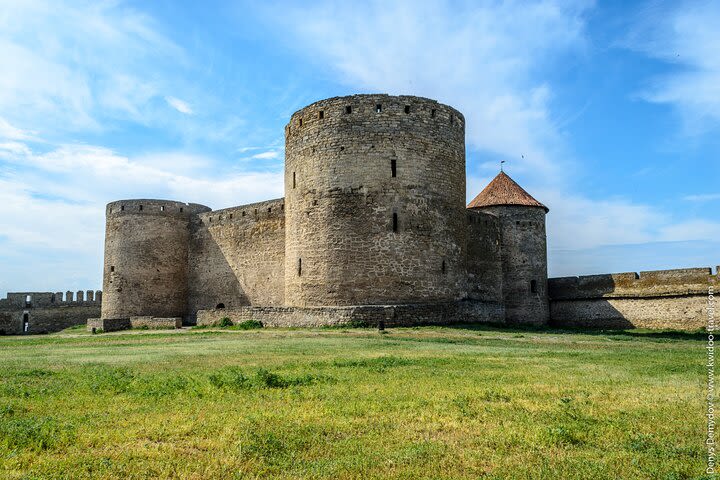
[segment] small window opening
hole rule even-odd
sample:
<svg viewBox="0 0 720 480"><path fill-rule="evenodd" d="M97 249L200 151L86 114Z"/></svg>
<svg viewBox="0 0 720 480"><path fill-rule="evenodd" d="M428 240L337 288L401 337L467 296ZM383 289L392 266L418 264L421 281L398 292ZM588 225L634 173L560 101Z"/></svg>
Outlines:
<svg viewBox="0 0 720 480"><path fill-rule="evenodd" d="M444 275L446 272L446 262L444 259L442 262L441 269L441 271Z"/></svg>
<svg viewBox="0 0 720 480"><path fill-rule="evenodd" d="M516 225L520 226L518 225L520 225L520 221L516 221Z"/></svg>
<svg viewBox="0 0 720 480"><path fill-rule="evenodd" d="M24 313L23 316L23 330L25 333L29 331L29 315L28 313Z"/></svg>
<svg viewBox="0 0 720 480"><path fill-rule="evenodd" d="M404 108L404 110L405 114L409 114L410 112L410 106L408 105L407 104Z"/></svg>
<svg viewBox="0 0 720 480"><path fill-rule="evenodd" d="M183 212L183 207L180 207L180 212Z"/></svg>
<svg viewBox="0 0 720 480"><path fill-rule="evenodd" d="M56 297L55 293L51 294L51 303L55 303Z"/></svg>
<svg viewBox="0 0 720 480"><path fill-rule="evenodd" d="M271 213L272 212L272 208L270 207L268 207L268 213Z"/></svg>
<svg viewBox="0 0 720 480"><path fill-rule="evenodd" d="M302 274L302 258L298 258L298 266L297 268L298 276L301 276Z"/></svg>
<svg viewBox="0 0 720 480"><path fill-rule="evenodd" d="M216 309L224 309L225 307L224 303L220 303L216 305Z"/></svg>
<svg viewBox="0 0 720 480"><path fill-rule="evenodd" d="M344 151L345 147L343 146L341 146L340 149L342 151Z"/></svg>
<svg viewBox="0 0 720 480"><path fill-rule="evenodd" d="M531 294L532 293L537 293L537 281L535 280L531 280L530 285Z"/></svg>
<svg viewBox="0 0 720 480"><path fill-rule="evenodd" d="M324 112L325 111L321 110L319 112L319 119L323 119L324 117Z"/></svg>
<svg viewBox="0 0 720 480"><path fill-rule="evenodd" d="M451 114L449 119L450 123L450 125L453 125L454 123L454 115Z"/></svg>
<svg viewBox="0 0 720 480"><path fill-rule="evenodd" d="M112 267L111 265L110 270L111 273L115 271L115 267L113 265Z"/></svg>
<svg viewBox="0 0 720 480"><path fill-rule="evenodd" d="M391 175L392 177L396 177L397 175L397 161L394 159L392 159L391 162Z"/></svg>
<svg viewBox="0 0 720 480"><path fill-rule="evenodd" d="M257 215L258 213L258 209L256 209L258 208L254 209L254 214Z"/></svg>
<svg viewBox="0 0 720 480"><path fill-rule="evenodd" d="M212 217L209 217L209 222L212 222Z"/></svg>
<svg viewBox="0 0 720 480"><path fill-rule="evenodd" d="M292 187L293 189L296 188L296 172L293 172L293 179L292 183L293 187Z"/></svg>
<svg viewBox="0 0 720 480"><path fill-rule="evenodd" d="M284 204L281 204L281 210L284 210Z"/></svg>
<svg viewBox="0 0 720 480"><path fill-rule="evenodd" d="M122 206L121 207L121 211L124 211L124 208L126 207Z"/></svg>
<svg viewBox="0 0 720 480"><path fill-rule="evenodd" d="M301 117L299 120L299 125L301 128L303 124L303 120Z"/></svg>
<svg viewBox="0 0 720 480"><path fill-rule="evenodd" d="M139 210L142 211L143 209L143 205L139 205Z"/></svg>
<svg viewBox="0 0 720 480"><path fill-rule="evenodd" d="M393 213L393 232L396 233L398 232L398 217L397 213Z"/></svg>
<svg viewBox="0 0 720 480"><path fill-rule="evenodd" d="M165 211L165 206L160 206L160 211Z"/></svg>
<svg viewBox="0 0 720 480"><path fill-rule="evenodd" d="M345 113L347 114L351 114L352 112L352 106L346 106L345 109Z"/></svg>
<svg viewBox="0 0 720 480"><path fill-rule="evenodd" d="M431 109L431 116L433 119L436 115L436 109Z"/></svg>
<svg viewBox="0 0 720 480"><path fill-rule="evenodd" d="M381 104L377 104L376 107L376 113L381 113L382 111L382 106Z"/></svg>
<svg viewBox="0 0 720 480"><path fill-rule="evenodd" d="M32 304L32 297L31 295L27 295L25 299L26 306L30 307Z"/></svg>
<svg viewBox="0 0 720 480"><path fill-rule="evenodd" d="M229 214L229 218L232 219L233 218L233 214L231 214L233 213Z"/></svg>
<svg viewBox="0 0 720 480"><path fill-rule="evenodd" d="M242 215L243 217L246 216L246 212L244 211L242 211Z"/></svg>

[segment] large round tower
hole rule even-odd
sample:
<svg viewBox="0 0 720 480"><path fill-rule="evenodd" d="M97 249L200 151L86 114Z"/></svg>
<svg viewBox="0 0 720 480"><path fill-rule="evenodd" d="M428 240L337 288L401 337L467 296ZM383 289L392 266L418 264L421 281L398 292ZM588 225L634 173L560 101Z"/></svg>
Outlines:
<svg viewBox="0 0 720 480"><path fill-rule="evenodd" d="M103 284L102 319L126 319L133 316L182 317L186 314L187 298L187 287L189 223L192 215L211 209L201 205L161 200L122 200L107 204L106 210L106 227Z"/></svg>
<svg viewBox="0 0 720 480"><path fill-rule="evenodd" d="M457 110L429 99L409 96L356 95L322 100L295 112L286 128L285 198L286 220L285 301L290 306L425 303L457 300L465 296L465 171L464 116Z"/></svg>
<svg viewBox="0 0 720 480"><path fill-rule="evenodd" d="M506 312L506 322L513 324L547 324L549 320L549 305L547 285L547 252L545 218L548 208L536 200L506 174L502 171L467 207L496 215L500 225L502 276L502 294Z"/></svg>

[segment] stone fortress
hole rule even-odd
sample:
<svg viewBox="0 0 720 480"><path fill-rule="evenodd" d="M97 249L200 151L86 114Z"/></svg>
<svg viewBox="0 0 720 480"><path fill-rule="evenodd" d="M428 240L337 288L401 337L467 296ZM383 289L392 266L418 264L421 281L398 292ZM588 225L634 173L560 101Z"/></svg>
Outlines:
<svg viewBox="0 0 720 480"><path fill-rule="evenodd" d="M465 118L458 110L429 99L411 96L355 95L318 101L294 113L285 129L285 198L213 211L202 205L162 200L120 200L107 205L102 307L100 315L88 321L88 327L108 331L146 325L163 327L214 323L226 317L233 321L258 320L267 326L310 326L340 324L405 325L484 322L510 324L697 329L705 325L708 287L718 285L718 276L706 268L548 279L545 219L548 209L502 172L466 207Z"/></svg>

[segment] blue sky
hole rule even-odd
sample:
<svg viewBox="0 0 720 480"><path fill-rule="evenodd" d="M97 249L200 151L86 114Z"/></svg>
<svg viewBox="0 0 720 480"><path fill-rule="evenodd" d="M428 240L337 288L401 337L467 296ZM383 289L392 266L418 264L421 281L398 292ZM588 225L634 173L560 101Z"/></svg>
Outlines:
<svg viewBox="0 0 720 480"><path fill-rule="evenodd" d="M474 197L497 172L500 159L505 159L507 172L548 207L549 272L551 276L716 265L720 262L720 160L720 4L716 2L551 2L311 2L157 1L69 2L57 0L3 0L0 10L0 214L0 291L89 289L101 286L105 203L122 198L170 198L221 208L282 196L283 128L292 112L313 101L330 96L374 92L427 96L454 106L466 114L468 199Z"/></svg>

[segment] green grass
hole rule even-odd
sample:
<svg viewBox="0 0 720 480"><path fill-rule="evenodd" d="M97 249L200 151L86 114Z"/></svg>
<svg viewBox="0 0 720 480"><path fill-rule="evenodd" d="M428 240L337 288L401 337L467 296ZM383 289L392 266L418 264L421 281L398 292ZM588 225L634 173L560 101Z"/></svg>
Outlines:
<svg viewBox="0 0 720 480"><path fill-rule="evenodd" d="M0 478L404 478L572 479L629 478L677 479L702 478L704 467L704 353L701 333L657 332L596 332L498 329L479 327L389 329L385 335L371 329L274 329L238 330L231 328L173 332L132 332L90 335L78 329L48 336L0 338Z"/></svg>

